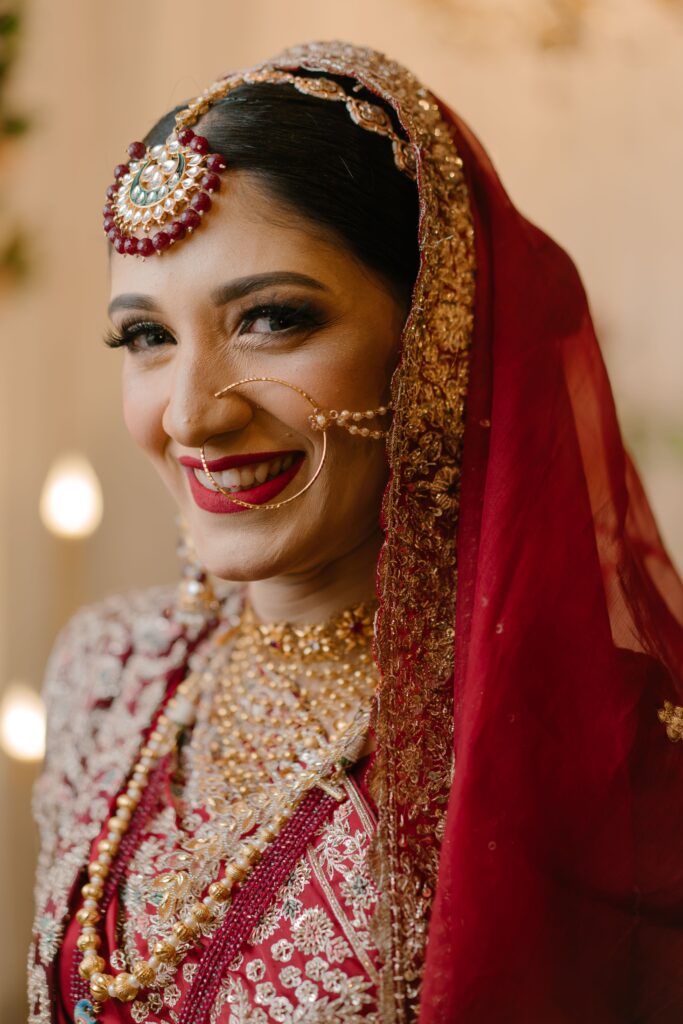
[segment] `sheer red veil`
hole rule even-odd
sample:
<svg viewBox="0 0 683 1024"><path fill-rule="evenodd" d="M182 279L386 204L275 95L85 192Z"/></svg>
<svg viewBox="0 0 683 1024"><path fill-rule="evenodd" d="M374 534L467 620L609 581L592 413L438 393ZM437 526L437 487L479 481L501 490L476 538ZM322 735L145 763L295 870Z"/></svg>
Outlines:
<svg viewBox="0 0 683 1024"><path fill-rule="evenodd" d="M623 442L581 280L565 252L515 210L480 145L453 112L441 105L464 164L471 201L478 271L461 486L455 656L455 771L446 820L423 984L421 1023L678 1024L683 1016L683 746L671 742L657 714L665 700L683 704L683 589L664 548L640 482Z"/></svg>

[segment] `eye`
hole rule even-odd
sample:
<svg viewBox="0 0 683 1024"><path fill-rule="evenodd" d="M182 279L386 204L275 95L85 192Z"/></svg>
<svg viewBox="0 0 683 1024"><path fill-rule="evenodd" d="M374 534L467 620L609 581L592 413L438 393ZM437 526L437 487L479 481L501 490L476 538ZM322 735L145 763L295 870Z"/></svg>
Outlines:
<svg viewBox="0 0 683 1024"><path fill-rule="evenodd" d="M107 346L113 348L124 347L133 353L144 352L156 349L167 343L175 344L175 341L168 330L160 323L152 321L130 321L123 324L118 332L114 331L107 332L104 341Z"/></svg>
<svg viewBox="0 0 683 1024"><path fill-rule="evenodd" d="M277 303L265 304L253 307L247 310L242 316L239 334L281 334L298 329L314 327L318 325L323 321L319 312L309 301L296 305Z"/></svg>

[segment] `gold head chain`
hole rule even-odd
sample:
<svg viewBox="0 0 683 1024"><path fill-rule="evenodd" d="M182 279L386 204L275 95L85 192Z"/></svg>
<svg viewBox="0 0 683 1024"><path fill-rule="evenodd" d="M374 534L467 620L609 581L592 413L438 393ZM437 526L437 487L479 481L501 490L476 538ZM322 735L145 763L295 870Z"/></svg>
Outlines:
<svg viewBox="0 0 683 1024"><path fill-rule="evenodd" d="M105 233L118 253L142 258L161 254L193 232L213 205L211 195L221 189L221 175L227 168L227 161L221 154L211 152L207 138L195 133L192 126L216 103L244 84L289 84L302 94L325 100L343 103L351 119L362 128L390 139L396 167L413 181L416 176L416 154L413 146L395 132L389 115L382 107L348 94L340 84L326 77L306 77L275 69L247 72L218 80L175 115L175 128L163 143L149 147L141 141L132 142L127 149L129 160L114 168L114 182L108 187L103 224Z"/></svg>

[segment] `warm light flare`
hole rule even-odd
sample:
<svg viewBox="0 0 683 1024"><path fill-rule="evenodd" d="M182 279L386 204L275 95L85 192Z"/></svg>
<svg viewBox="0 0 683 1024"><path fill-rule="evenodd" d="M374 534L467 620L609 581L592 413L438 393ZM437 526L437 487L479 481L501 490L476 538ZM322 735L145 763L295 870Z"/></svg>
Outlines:
<svg viewBox="0 0 683 1024"><path fill-rule="evenodd" d="M45 749L45 710L41 698L31 687L22 683L14 683L7 688L0 702L0 743L7 754L17 760L34 762L42 760Z"/></svg>
<svg viewBox="0 0 683 1024"><path fill-rule="evenodd" d="M100 524L102 516L102 495L99 481L92 466L85 456L75 453L62 456L54 462L47 475L40 497L40 515L48 530L60 537L83 538L93 533Z"/></svg>

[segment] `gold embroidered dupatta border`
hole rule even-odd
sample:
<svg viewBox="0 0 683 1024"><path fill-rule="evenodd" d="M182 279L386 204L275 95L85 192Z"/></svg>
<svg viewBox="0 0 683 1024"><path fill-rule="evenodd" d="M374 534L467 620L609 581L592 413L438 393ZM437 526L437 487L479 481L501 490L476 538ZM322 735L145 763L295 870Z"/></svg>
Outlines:
<svg viewBox="0 0 683 1024"><path fill-rule="evenodd" d="M471 211L460 159L450 132L432 95L407 70L375 51L342 43L323 42L294 47L265 63L264 67L299 68L350 76L390 103L417 152L421 265L410 314L403 332L401 361L392 381L392 399L395 413L388 445L391 475L382 506L386 537L378 569L379 616L376 637L376 653L382 680L373 721L378 745L370 785L379 809L379 827L372 851L372 867L383 899L374 916L374 938L383 960L379 1019L385 1024L404 1024L417 1018L430 908L436 886L440 842L453 770L453 663L459 478L468 377L468 352L472 334L475 261Z"/></svg>

